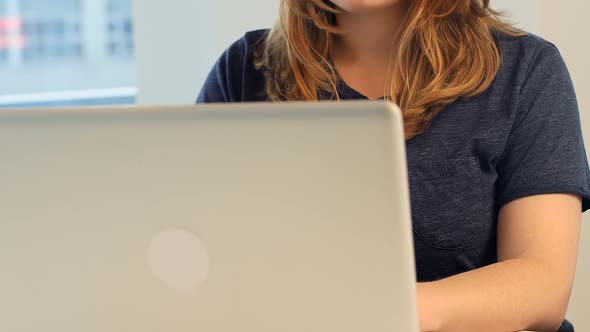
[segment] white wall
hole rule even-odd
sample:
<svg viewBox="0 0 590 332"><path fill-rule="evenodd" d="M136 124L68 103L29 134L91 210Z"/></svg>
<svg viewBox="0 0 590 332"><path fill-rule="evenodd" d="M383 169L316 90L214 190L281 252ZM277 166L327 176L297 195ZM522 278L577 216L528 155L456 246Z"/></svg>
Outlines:
<svg viewBox="0 0 590 332"><path fill-rule="evenodd" d="M529 32L536 34L540 34L540 8L538 0L492 0L491 3L494 9L499 10L507 15L509 21L516 23L516 25L524 29Z"/></svg>
<svg viewBox="0 0 590 332"><path fill-rule="evenodd" d="M137 0L135 6L136 57L138 81L138 103L143 104L190 104L194 102L207 75L217 59L228 46L242 36L246 31L272 27L278 9L278 0L251 0L247 1L225 0L177 0L155 1Z"/></svg>
<svg viewBox="0 0 590 332"><path fill-rule="evenodd" d="M240 38L247 31L271 27L275 21L278 11L279 0L250 0L246 1L226 0L213 0L215 3L215 17L217 18L215 23L216 39L216 54L220 53L227 48L229 44Z"/></svg>
<svg viewBox="0 0 590 332"><path fill-rule="evenodd" d="M191 0L178 0L152 1L140 0L135 2L136 66L137 70L138 100L139 104L187 104L195 101L201 83L208 71L208 66L213 56L216 39L212 32L214 30L213 1Z"/></svg>

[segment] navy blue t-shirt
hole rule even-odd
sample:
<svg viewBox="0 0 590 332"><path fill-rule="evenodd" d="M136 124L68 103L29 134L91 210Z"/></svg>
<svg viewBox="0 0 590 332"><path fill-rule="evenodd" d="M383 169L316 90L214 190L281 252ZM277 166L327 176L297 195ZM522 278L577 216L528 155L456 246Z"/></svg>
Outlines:
<svg viewBox="0 0 590 332"><path fill-rule="evenodd" d="M437 117L428 131L406 142L413 218L417 276L419 281L434 281L497 262L496 232L499 209L510 201L527 196L550 193L573 193L583 196L583 212L590 208L590 174L582 134L579 113L574 89L565 63L554 45L536 36L514 37L500 34L499 40L503 55L503 63L493 85L482 95L453 103ZM268 101L263 72L255 68L253 51L257 43L263 41L266 31L261 30L248 33L228 49L216 63L198 97L197 103ZM341 99L367 99L340 80L337 86Z"/></svg>

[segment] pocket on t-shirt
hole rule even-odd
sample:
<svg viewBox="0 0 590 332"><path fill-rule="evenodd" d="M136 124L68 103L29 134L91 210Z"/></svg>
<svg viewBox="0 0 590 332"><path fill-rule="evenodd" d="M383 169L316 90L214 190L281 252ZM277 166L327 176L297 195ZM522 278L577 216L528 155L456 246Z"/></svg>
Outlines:
<svg viewBox="0 0 590 332"><path fill-rule="evenodd" d="M415 234L430 246L441 249L458 249L470 244L485 227L483 212L483 191L479 163L477 157L466 157L468 158L453 159L419 160L408 164L413 224Z"/></svg>

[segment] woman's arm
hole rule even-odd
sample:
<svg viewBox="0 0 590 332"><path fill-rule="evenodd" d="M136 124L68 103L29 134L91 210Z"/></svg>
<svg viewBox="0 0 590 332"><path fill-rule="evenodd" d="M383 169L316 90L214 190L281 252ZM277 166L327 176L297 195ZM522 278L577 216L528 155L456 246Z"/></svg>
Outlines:
<svg viewBox="0 0 590 332"><path fill-rule="evenodd" d="M578 195L560 194L551 194L526 197L510 202L501 209L498 222L498 257L499 263L480 269L435 282L418 284L418 298L420 305L420 317L423 331L482 331L507 332L527 329L531 330L554 332L559 328L565 317L573 284L577 259L581 214L581 199Z"/></svg>

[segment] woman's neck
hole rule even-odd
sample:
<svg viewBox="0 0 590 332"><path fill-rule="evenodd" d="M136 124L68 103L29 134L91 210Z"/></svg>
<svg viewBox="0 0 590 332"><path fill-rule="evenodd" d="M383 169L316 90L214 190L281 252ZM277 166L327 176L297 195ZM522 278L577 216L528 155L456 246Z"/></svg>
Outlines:
<svg viewBox="0 0 590 332"><path fill-rule="evenodd" d="M385 87L388 76L387 70L390 62L392 49L400 24L405 13L405 8L401 3L406 1L400 1L400 4L381 9L378 11L362 13L352 13L344 12L337 15L338 26L344 32L335 39L331 52L331 57L340 77L346 84L370 99L380 98L387 94Z"/></svg>
<svg viewBox="0 0 590 332"><path fill-rule="evenodd" d="M352 60L363 62L372 62L385 63L390 57L394 40L402 19L405 13L405 8L404 1L400 1L398 4L369 12L356 13L344 12L337 14L337 21L339 28L344 32L336 38L333 52Z"/></svg>

